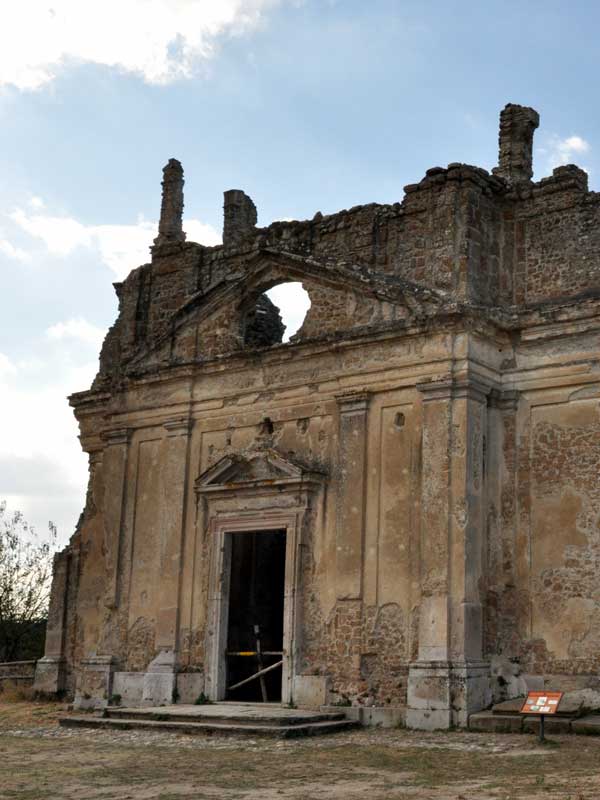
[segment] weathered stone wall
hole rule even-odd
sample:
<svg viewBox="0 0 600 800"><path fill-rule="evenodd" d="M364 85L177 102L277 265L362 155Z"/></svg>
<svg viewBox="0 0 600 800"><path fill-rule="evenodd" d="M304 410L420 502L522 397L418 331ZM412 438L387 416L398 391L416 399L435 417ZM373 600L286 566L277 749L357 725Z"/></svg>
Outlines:
<svg viewBox="0 0 600 800"><path fill-rule="evenodd" d="M211 248L185 242L181 222L183 176L177 162L166 165L160 232L150 261L117 285L120 313L103 346L100 369L92 390L72 396L84 449L91 454L87 505L55 584L64 614L53 622L47 674L64 660L67 688L83 700L110 696L114 671L125 687L130 674L151 676L137 680L135 692L150 702L154 685L169 701L167 672L191 673L194 692L202 679L214 688L218 607L217 544L220 519L279 516L298 520L298 570L287 590L295 676L327 684L330 699L404 707L412 724L432 727L459 724L490 700L489 658L508 658L552 681L589 682L598 671L600 603L595 581L600 559L597 482L600 436L596 377L600 350L600 206L582 171L570 165L534 185L531 179L531 142L538 115L531 109L508 105L502 114L499 166L493 173L458 163L432 169L395 204L361 206L329 216L257 228L254 203L240 190L225 193L224 245ZM243 336L263 292L285 281L301 281L312 305L291 344L276 344L277 310L269 308L269 341ZM267 452L287 463L288 477L253 472ZM217 487L201 482L230 459L236 470Z"/></svg>

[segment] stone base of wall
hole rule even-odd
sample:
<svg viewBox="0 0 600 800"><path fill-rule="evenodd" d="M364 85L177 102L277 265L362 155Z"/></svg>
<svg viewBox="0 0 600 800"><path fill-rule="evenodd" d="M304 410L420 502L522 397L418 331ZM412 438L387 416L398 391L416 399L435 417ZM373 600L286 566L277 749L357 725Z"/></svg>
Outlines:
<svg viewBox="0 0 600 800"><path fill-rule="evenodd" d="M65 691L67 672L65 660L57 657L45 656L37 661L35 668L35 678L33 682L33 686L35 691L46 694L57 694Z"/></svg>
<svg viewBox="0 0 600 800"><path fill-rule="evenodd" d="M317 709L326 704L329 698L330 680L328 676L311 676L296 675L293 679L293 701L299 707L312 708Z"/></svg>
<svg viewBox="0 0 600 800"><path fill-rule="evenodd" d="M322 705L320 710L327 713L336 713L343 712L347 719L357 722L366 727L396 728L405 725L406 709L402 706L354 706Z"/></svg>
<svg viewBox="0 0 600 800"><path fill-rule="evenodd" d="M77 677L74 704L74 709L92 709L103 708L108 705L113 690L112 686L114 670L114 664L112 656L98 656L82 660Z"/></svg>
<svg viewBox="0 0 600 800"><path fill-rule="evenodd" d="M120 704L124 706L133 707L171 705L175 702L182 704L193 704L204 690L204 674L200 672L189 673L114 672L112 694L113 698L118 696Z"/></svg>
<svg viewBox="0 0 600 800"><path fill-rule="evenodd" d="M466 727L469 715L488 707L492 699L490 684L490 665L484 662L452 663L451 662L416 662L410 665L408 684L408 704L406 718L407 727L424 730L448 729L455 726Z"/></svg>

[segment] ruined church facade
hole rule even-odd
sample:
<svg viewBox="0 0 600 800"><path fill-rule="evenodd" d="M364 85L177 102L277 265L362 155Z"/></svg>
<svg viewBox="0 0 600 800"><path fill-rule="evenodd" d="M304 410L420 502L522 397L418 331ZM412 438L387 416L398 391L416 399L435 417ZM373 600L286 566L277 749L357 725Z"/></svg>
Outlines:
<svg viewBox="0 0 600 800"><path fill-rule="evenodd" d="M539 120L535 110L510 104L501 112L499 165L492 172L459 163L429 169L421 182L407 186L402 203L364 205L307 221L277 222L259 229L254 204L242 191L225 192L223 244L214 248L187 241L182 228L183 172L175 159L165 167L159 232L148 262L116 286L120 312L102 347L99 372L91 388L70 397L91 469L85 509L69 545L56 557L45 655L37 666L37 688L73 694L77 706L102 706L118 695L124 705L146 705L228 699L271 700L305 706L352 703L399 709L410 727L439 728L466 724L469 715L531 677L549 688L578 688L599 683L600 664L600 196L588 190L587 173L573 165L558 167L550 177L532 183L532 141ZM284 344L279 311L263 293L290 280L302 283L312 302L302 327Z"/></svg>

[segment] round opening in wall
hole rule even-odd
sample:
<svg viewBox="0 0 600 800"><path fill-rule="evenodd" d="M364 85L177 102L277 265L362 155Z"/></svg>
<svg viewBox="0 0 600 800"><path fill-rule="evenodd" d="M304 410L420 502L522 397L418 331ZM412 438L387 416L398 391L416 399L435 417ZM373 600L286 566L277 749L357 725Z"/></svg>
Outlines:
<svg viewBox="0 0 600 800"><path fill-rule="evenodd" d="M266 347L276 344L288 342L290 338L300 330L311 304L309 296L300 282L287 282L274 286L259 296L255 304L246 312L244 328L244 341L246 346L253 347Z"/></svg>

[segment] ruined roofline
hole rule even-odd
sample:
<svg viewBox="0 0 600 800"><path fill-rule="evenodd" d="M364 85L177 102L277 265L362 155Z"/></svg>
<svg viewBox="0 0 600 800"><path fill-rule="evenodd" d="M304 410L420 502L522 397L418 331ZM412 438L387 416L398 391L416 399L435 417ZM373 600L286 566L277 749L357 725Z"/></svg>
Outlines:
<svg viewBox="0 0 600 800"><path fill-rule="evenodd" d="M568 180L580 191L588 191L587 173L575 165L558 166L552 174L532 183L533 169L533 135L539 124L539 113L530 107L508 103L500 113L498 165L490 172L481 167L452 161L447 167L431 167L419 182L405 185L403 199L389 204L370 203L361 204L324 215L318 210L311 219L297 220L275 220L267 226L257 228L257 209L251 198L241 189L231 189L224 192L224 205L223 244L211 246L187 241L183 226L183 169L179 161L171 158L163 170L162 196L159 232L152 249L153 256L163 254L167 246L194 245L210 251L230 251L246 249L255 237L267 234L271 231L288 227L334 223L344 216L366 212L400 214L406 211L408 195L440 185L448 181L471 182L487 193L505 195L517 191L515 198L525 199L528 192L566 189Z"/></svg>

